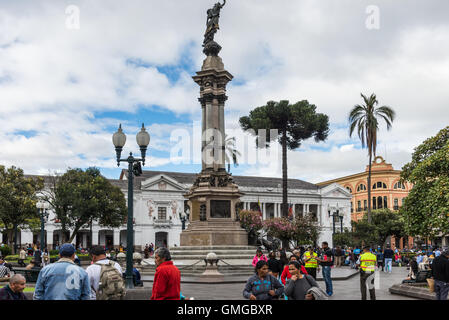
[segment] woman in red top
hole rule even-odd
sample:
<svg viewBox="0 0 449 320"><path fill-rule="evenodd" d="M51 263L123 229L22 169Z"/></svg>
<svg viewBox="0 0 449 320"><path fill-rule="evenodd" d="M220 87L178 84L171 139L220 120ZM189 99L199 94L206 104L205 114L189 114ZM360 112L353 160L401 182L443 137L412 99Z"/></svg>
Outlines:
<svg viewBox="0 0 449 320"><path fill-rule="evenodd" d="M155 262L157 266L156 272L154 278L153 284L152 295L151 300L180 300L180 280L181 278L179 269L175 266L173 264L169 250L166 248L162 247L155 251Z"/></svg>
<svg viewBox="0 0 449 320"><path fill-rule="evenodd" d="M286 284L286 280L290 279L291 277L291 275L289 271L289 265L286 265L281 275L281 280L284 285ZM305 275L307 275L308 274L304 266L301 263L301 273ZM298 261L298 260L297 256L293 255L290 258L289 262L294 261Z"/></svg>

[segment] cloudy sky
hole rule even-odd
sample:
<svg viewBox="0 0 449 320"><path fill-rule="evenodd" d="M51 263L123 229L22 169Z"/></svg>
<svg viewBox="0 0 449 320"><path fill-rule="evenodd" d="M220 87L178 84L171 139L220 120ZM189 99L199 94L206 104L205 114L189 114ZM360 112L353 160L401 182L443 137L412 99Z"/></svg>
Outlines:
<svg viewBox="0 0 449 320"><path fill-rule="evenodd" d="M139 151L134 137L143 121L152 136L146 169L191 172L199 172L199 144L194 134L200 124L199 87L190 79L200 67L204 58L201 46L205 29L206 11L216 0L84 0L62 1L0 0L0 164L20 166L29 174L43 174L75 167L98 166L108 178L118 178L120 171L117 167L111 137L121 122L128 139L124 152ZM229 0L222 12L217 40L223 47L221 53L226 69L236 77L228 86L226 113L227 134L237 137L238 147L242 154L241 165L231 171L236 175L281 176L281 161L255 161L254 141L238 129L238 118L270 100L308 101L316 105L318 111L330 116L331 130L328 140L322 144L307 140L299 149L288 153L289 176L313 182L317 182L363 171L368 161L366 150L362 150L357 137L349 138L347 118L349 110L361 101L360 93L377 93L380 104L391 106L398 114L392 130L387 132L384 125L380 127L378 153L399 169L409 160L414 147L449 124L449 19L449 2L445 0L320 0ZM177 147L187 135L192 143L183 153L176 153ZM278 159L275 148L270 156ZM268 159L262 153L258 159Z"/></svg>

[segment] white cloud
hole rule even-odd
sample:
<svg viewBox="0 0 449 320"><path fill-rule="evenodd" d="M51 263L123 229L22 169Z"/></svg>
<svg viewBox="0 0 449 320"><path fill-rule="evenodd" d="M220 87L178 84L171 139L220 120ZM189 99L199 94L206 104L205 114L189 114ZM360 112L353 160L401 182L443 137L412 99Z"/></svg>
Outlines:
<svg viewBox="0 0 449 320"><path fill-rule="evenodd" d="M447 125L449 93L444 86L449 80L449 25L445 13L449 8L449 4L443 0L424 2L418 0L400 1L377 0L376 4L380 9L380 31L367 30L365 26L367 1L290 1L247 0L229 2L223 10L216 39L223 47L221 55L225 65L236 79L228 86L227 127L238 128L238 118L270 100L288 99L292 102L307 99L330 117L332 131L327 141L319 144L307 140L297 152L289 152L289 175L317 181L364 170L367 150L360 150L357 138L349 139L347 125L348 112L352 106L361 102L360 93L377 93L380 103L389 105L396 110L398 117L389 133L382 126L379 136L379 154L386 154L397 169L407 162L414 147ZM199 118L198 87L191 79L191 72L183 71L176 82L158 71L158 67L177 65L186 54L193 60L193 69L199 69L204 58L201 52L201 43L206 21L206 10L213 4L207 0L187 1L95 1L83 0L70 2L80 8L80 30L68 30L65 26L67 2L57 1L0 1L0 137L2 144L0 163L20 165L29 173L67 167L96 165L114 168L110 126L123 122L130 139L139 129L134 123L112 117L96 119L97 112L113 111L144 112L137 107L144 104L150 111L153 105L195 119ZM151 126L152 148L168 153L170 132L179 126L175 119L164 124ZM144 68L128 63L127 59L140 60L149 66ZM154 164L167 165L167 157L156 158ZM265 173L280 176L280 170L272 168ZM254 167L247 174L259 174L264 170ZM36 132L27 137L22 131Z"/></svg>

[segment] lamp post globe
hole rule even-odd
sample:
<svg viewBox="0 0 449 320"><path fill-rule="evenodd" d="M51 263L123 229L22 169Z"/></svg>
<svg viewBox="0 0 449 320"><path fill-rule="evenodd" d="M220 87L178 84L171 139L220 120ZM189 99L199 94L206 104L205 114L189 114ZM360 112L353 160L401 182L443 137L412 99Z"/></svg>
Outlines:
<svg viewBox="0 0 449 320"><path fill-rule="evenodd" d="M113 134L112 141L115 147L117 158L117 164L119 167L120 158L122 150L126 142L126 136L123 132L121 125L122 124L120 124L117 132Z"/></svg>
<svg viewBox="0 0 449 320"><path fill-rule="evenodd" d="M149 134L146 130L143 123L142 122L142 127L140 132L136 135L136 141L140 148L141 152L142 159L143 165L145 165L145 161L146 151L148 146L150 142L150 136Z"/></svg>

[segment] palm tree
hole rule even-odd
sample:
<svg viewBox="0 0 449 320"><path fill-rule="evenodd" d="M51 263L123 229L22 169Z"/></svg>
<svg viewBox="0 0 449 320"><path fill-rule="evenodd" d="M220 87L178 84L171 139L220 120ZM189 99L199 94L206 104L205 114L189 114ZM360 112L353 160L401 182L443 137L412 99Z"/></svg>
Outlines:
<svg viewBox="0 0 449 320"><path fill-rule="evenodd" d="M294 104L290 104L286 99L279 102L270 101L264 106L256 108L250 112L249 116L240 117L239 121L240 125L244 131L248 131L257 137L255 145L259 148L269 147L271 141L277 140L282 145L282 167L283 193L282 216L288 217L287 180L287 149L294 150L300 147L301 143L305 140L314 137L315 142L324 141L327 139L329 131L329 120L327 115L316 112L316 106L310 103L306 100L300 101ZM279 133L279 137L274 137L270 136L270 129L278 129ZM265 144L259 142L260 138L265 138ZM260 130L265 128L266 132ZM259 135L266 134L265 137Z"/></svg>
<svg viewBox="0 0 449 320"><path fill-rule="evenodd" d="M236 168L238 165L238 159L241 155L239 151L235 148L235 144L236 140L235 137L229 137L225 134L225 159L228 166L228 173L230 172L230 168L231 158L234 165Z"/></svg>
<svg viewBox="0 0 449 320"><path fill-rule="evenodd" d="M367 182L368 186L368 222L371 223L371 178L372 156L376 156L378 126L379 122L378 119L382 119L386 122L387 130L390 130L396 115L393 109L387 106L375 107L379 104L375 94L373 93L368 99L364 94L360 94L364 101L364 105L355 105L350 112L349 117L350 130L349 134L350 138L357 127L357 132L362 144L362 148L367 147L369 158L369 169Z"/></svg>

